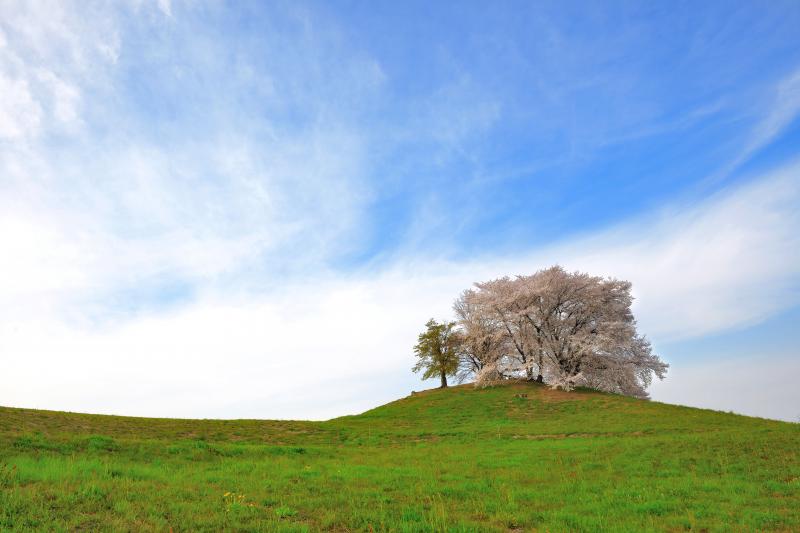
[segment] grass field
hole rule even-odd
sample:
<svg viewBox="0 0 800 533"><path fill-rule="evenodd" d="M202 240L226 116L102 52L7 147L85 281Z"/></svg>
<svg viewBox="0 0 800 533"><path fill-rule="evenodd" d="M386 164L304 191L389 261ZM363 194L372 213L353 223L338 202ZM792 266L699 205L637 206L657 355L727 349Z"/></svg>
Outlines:
<svg viewBox="0 0 800 533"><path fill-rule="evenodd" d="M133 418L0 408L0 530L129 531L507 531L512 530L571 531L744 531L800 531L800 425L656 403L586 391L563 393L530 384L519 383L480 390L468 386L422 392L359 415L322 422L186 420Z"/></svg>

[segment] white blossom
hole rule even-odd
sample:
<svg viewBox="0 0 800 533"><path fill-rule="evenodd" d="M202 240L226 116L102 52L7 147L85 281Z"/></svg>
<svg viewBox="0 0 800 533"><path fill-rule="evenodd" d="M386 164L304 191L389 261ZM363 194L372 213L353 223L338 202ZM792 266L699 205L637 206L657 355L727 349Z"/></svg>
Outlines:
<svg viewBox="0 0 800 533"><path fill-rule="evenodd" d="M631 284L626 281L597 277L578 272L568 273L558 265L529 276L506 277L476 284L474 290L465 291L454 305L459 323L463 331L462 372L474 374L478 383L504 378L522 378L548 383L551 387L569 390L577 386L586 386L605 391L646 398L646 390L654 375L663 380L668 367L652 351L650 343L636 331L636 323L631 310Z"/></svg>

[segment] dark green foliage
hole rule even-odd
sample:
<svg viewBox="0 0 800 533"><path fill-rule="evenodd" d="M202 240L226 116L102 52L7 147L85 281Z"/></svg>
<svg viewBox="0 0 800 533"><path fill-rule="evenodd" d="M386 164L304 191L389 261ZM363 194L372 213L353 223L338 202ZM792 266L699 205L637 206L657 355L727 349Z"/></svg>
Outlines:
<svg viewBox="0 0 800 533"><path fill-rule="evenodd" d="M482 389L465 386L422 392L365 413L324 422L179 420L131 418L0 408L0 531L112 531L492 531L529 530L552 531L732 531L800 531L800 425L656 403L588 391L556 392L535 384L519 383Z"/></svg>

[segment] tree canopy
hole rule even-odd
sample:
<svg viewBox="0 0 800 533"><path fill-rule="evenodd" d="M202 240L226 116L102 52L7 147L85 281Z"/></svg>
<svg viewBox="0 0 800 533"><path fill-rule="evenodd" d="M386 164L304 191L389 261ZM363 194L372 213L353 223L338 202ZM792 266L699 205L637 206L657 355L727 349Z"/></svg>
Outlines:
<svg viewBox="0 0 800 533"><path fill-rule="evenodd" d="M456 376L459 366L459 348L461 344L460 334L456 329L456 322L445 322L439 323L430 318L426 325L426 330L418 336L418 342L414 348L415 354L419 358L413 369L414 373L423 371L422 379L428 379L434 377L440 378L442 388L447 387L447 376Z"/></svg>
<svg viewBox="0 0 800 533"><path fill-rule="evenodd" d="M631 282L594 276L579 272L567 272L558 265L527 276L505 277L480 283L462 293L453 305L457 322L441 324L429 322L427 331L420 336L420 344L427 334L433 343L447 329L448 350L458 354L456 363L448 358L447 375L456 372L461 380L474 376L478 384L509 378L522 378L569 390L576 386L585 386L605 391L643 398L648 397L646 390L655 376L662 380L669 366L652 352L650 342L637 332L632 307ZM440 370L430 370L430 378Z"/></svg>

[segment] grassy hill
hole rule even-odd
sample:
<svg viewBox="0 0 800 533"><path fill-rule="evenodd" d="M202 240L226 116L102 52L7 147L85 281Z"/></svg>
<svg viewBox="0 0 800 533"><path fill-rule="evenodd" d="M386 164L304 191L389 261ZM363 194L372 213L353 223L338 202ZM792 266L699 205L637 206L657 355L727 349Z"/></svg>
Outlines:
<svg viewBox="0 0 800 533"><path fill-rule="evenodd" d="M152 419L0 408L0 530L215 531L348 531L671 530L800 530L800 425L656 403L587 391L565 393L530 384L519 383L480 390L467 386L418 393L359 415L322 422L240 420L235 421Z"/></svg>

